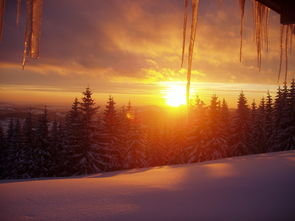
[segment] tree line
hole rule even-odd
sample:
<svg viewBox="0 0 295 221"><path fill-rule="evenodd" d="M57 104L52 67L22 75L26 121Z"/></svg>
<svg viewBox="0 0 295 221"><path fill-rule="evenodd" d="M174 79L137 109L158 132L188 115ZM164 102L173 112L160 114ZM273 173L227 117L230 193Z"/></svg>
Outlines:
<svg viewBox="0 0 295 221"><path fill-rule="evenodd" d="M212 96L210 104L207 105L197 97L191 105L189 115L176 125L164 128L148 125L143 122L130 103L120 109L117 108L114 98L110 96L104 110L99 110L92 97L92 91L87 87L81 100L75 99L70 109L61 121L49 121L46 106L37 119L33 119L32 113L28 112L23 122L18 118L10 119L9 128L5 131L0 127L1 155L0 174L2 179L13 178L48 177L67 176L96 173L102 171L108 171L162 165L198 162L236 156L294 149L295 145L295 83L293 79L289 87L285 84L278 88L274 99L268 92L266 98L262 98L258 105L254 101L249 105L244 93L240 93L237 103L237 109L230 111L225 100L220 101L216 95Z"/></svg>

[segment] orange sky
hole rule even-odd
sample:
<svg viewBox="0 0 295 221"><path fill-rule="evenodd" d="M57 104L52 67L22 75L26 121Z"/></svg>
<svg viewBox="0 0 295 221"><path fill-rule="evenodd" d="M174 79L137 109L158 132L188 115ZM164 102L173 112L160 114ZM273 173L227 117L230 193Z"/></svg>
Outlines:
<svg viewBox="0 0 295 221"><path fill-rule="evenodd" d="M180 68L182 36L183 0L75 0L52 0L44 2L40 59L28 63L24 71L21 68L22 44L23 40L24 24L17 28L15 24L16 1L8 1L5 17L5 23L4 38L0 44L0 77L1 87L0 91L1 101L28 104L70 104L75 96L81 97L81 91L88 85L93 89L98 104L104 103L108 95L112 94L119 104L127 103L130 99L135 105L158 105L164 103L163 92L172 84L176 82L186 82L186 70ZM256 51L253 38L251 5L249 0L247 4L245 17L243 63L239 63L239 40L240 19L238 0L224 0L221 5L218 0L204 1L200 0L200 13L197 34L197 43L193 62L192 87L195 92L208 103L209 98L213 94L225 99L234 107L239 91L243 90L250 101L254 98L258 100L265 95L267 89L275 92L279 60L279 16L272 11L270 15L270 49L268 54L263 51L262 66L260 73L256 67ZM289 59L289 80L294 76L295 60L293 54Z"/></svg>

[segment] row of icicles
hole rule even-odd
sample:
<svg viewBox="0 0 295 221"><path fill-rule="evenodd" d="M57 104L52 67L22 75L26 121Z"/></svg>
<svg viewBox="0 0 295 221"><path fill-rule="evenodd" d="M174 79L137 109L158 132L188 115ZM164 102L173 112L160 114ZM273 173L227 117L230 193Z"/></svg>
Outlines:
<svg viewBox="0 0 295 221"><path fill-rule="evenodd" d="M23 70L24 68L28 57L36 59L39 58L39 46L40 38L41 22L42 6L43 0L25 0L26 8L26 16L25 20L26 22L25 26L24 47L22 65ZM5 0L0 0L0 40L2 39L4 27L4 18L5 4ZM19 25L21 14L22 4L22 0L17 0L17 7L16 24Z"/></svg>
<svg viewBox="0 0 295 221"><path fill-rule="evenodd" d="M261 64L262 52L265 48L268 53L269 42L268 41L268 23L269 19L270 9L256 0L252 0L253 15L254 29L254 39L256 44L257 56L257 66L260 72ZM188 53L187 78L186 94L187 104L189 104L190 98L190 88L191 78L192 62L195 42L196 36L196 31L198 19L199 0L191 0L191 23L189 43ZM280 38L280 59L278 75L278 82L279 82L282 70L282 64L285 60L285 72L284 81L286 82L287 75L288 71L288 54L291 54L292 50L292 38L295 34L295 24L289 24L287 25L281 25ZM186 44L186 35L188 22L189 10L189 0L184 0L184 10L183 33L182 55L181 62L181 67L183 67ZM240 63L242 60L243 31L245 4L246 0L239 0L241 18L240 25Z"/></svg>

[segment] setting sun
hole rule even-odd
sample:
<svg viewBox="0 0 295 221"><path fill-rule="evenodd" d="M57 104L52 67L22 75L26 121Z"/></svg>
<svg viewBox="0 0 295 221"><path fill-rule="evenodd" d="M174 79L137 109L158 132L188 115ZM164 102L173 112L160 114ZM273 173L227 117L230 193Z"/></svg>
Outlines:
<svg viewBox="0 0 295 221"><path fill-rule="evenodd" d="M167 105L174 107L178 107L186 104L186 90L184 85L169 85L165 91L165 95L164 97Z"/></svg>

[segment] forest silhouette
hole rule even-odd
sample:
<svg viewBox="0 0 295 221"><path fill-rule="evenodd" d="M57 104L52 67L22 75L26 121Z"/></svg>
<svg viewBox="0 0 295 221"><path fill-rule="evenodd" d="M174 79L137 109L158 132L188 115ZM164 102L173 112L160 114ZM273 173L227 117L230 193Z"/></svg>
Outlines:
<svg viewBox="0 0 295 221"><path fill-rule="evenodd" d="M182 117L175 117L172 122L165 126L158 124L156 120L164 117L152 115L145 116L149 121L144 120L141 113L131 103L118 109L112 96L109 97L104 109L95 104L90 88L86 88L80 101L75 98L70 110L59 120L50 120L46 106L42 114L36 115L29 110L25 119L11 117L7 131L1 128L0 132L1 146L1 160L0 170L2 179L67 176L97 173L103 171L109 171L165 165L191 163L244 155L294 149L295 145L295 82L293 78L289 86L285 83L282 87L278 87L275 97L271 96L269 92L257 105L254 100L250 105L243 91L238 97L236 109L229 109L225 100L220 101L216 95L212 95L210 104L206 105L202 100L197 97L191 102L189 114Z"/></svg>

